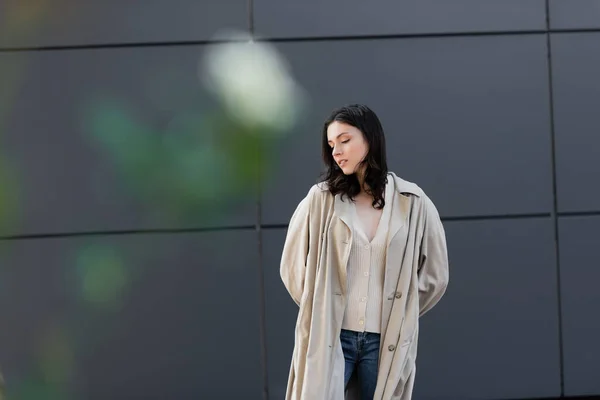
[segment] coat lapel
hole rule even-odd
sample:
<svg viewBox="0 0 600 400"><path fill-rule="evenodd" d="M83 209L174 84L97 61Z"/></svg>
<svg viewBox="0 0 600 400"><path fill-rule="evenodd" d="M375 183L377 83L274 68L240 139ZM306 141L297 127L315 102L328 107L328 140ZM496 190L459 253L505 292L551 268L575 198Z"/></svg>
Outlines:
<svg viewBox="0 0 600 400"><path fill-rule="evenodd" d="M400 185L393 174L388 179L388 185L392 191L392 199L389 203L391 211L389 226L389 232L387 240L386 265L385 265L382 310L382 317L381 326L382 338L386 339L387 328L394 298L398 295L397 288L401 270L402 257L403 253L402 249L406 244L403 242L397 242L392 245L392 241L401 228L408 224L410 208L410 198L402 194Z"/></svg>
<svg viewBox="0 0 600 400"><path fill-rule="evenodd" d="M399 193L395 179L390 177L386 186L386 190L391 190L392 192L390 205L391 209L390 222L387 243L388 249L391 242L401 227L407 224L410 207L410 198Z"/></svg>
<svg viewBox="0 0 600 400"><path fill-rule="evenodd" d="M337 194L335 197L335 201L334 206L335 213L346 225L351 232L353 230L352 223L352 209L353 205L350 200L346 196L343 201L341 198L341 194Z"/></svg>
<svg viewBox="0 0 600 400"><path fill-rule="evenodd" d="M395 175L391 174L388 177L388 183L386 186L386 201L391 200L389 206L391 209L389 219L389 230L386 243L388 247L399 230L407 223L410 209L410 198L399 193L399 187ZM334 207L336 215L344 222L350 231L353 231L353 205L350 200L346 197L342 201L341 194L337 194L335 197ZM381 223L387 222L383 217Z"/></svg>

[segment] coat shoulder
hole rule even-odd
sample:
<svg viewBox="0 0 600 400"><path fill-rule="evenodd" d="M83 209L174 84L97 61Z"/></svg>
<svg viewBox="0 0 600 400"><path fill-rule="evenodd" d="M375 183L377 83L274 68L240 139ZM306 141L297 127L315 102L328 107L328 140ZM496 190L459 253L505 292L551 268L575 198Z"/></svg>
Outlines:
<svg viewBox="0 0 600 400"><path fill-rule="evenodd" d="M311 186L307 193L300 203L302 205L308 210L317 208L326 205L333 197L329 191L326 182L320 182Z"/></svg>
<svg viewBox="0 0 600 400"><path fill-rule="evenodd" d="M327 182L322 181L311 186L310 190L308 192L307 197L313 200L321 200L331 196Z"/></svg>
<svg viewBox="0 0 600 400"><path fill-rule="evenodd" d="M404 179L396 175L396 174L392 172L390 173L395 183L395 187L397 192L403 194L410 194L414 195L418 197L425 198L427 197L423 189L413 182Z"/></svg>
<svg viewBox="0 0 600 400"><path fill-rule="evenodd" d="M322 181L315 184L311 187L311 191L324 192L328 192L329 190L329 186L327 182L328 181Z"/></svg>
<svg viewBox="0 0 600 400"><path fill-rule="evenodd" d="M439 212L436 206L433 202L431 198L426 194L424 190L415 183L405 180L399 177L392 173L396 184L396 190L400 193L404 195L409 194L417 196L424 209L427 214L435 216L437 218L439 218Z"/></svg>

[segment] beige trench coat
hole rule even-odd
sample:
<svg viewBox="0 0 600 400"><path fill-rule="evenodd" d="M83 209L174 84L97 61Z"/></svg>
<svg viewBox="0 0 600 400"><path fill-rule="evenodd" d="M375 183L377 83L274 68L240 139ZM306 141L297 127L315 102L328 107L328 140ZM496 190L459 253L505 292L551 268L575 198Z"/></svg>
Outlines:
<svg viewBox="0 0 600 400"><path fill-rule="evenodd" d="M286 395L286 400L337 400L360 399L355 384L344 390L344 372L345 364L340 339L341 326L346 305L347 281L346 271L352 240L352 230L349 225L349 205L347 197L343 202L340 195L332 196L322 183L312 187L307 195L298 205L290 221L282 254L280 273L284 284L292 298L300 307L295 330L295 342ZM419 318L433 307L445 293L449 278L448 260L445 233L436 207L419 187L390 173L387 183L395 186L392 207L388 236L382 311L380 356L374 400L410 400L415 378Z"/></svg>

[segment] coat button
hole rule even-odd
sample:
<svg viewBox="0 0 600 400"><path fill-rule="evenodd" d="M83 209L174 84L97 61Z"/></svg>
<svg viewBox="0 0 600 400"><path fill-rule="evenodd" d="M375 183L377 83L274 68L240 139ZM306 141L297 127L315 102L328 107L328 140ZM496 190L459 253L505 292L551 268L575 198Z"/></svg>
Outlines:
<svg viewBox="0 0 600 400"><path fill-rule="evenodd" d="M395 346L393 345L389 345L388 348L389 351L393 351L395 350Z"/></svg>
<svg viewBox="0 0 600 400"><path fill-rule="evenodd" d="M402 297L402 293L400 292L396 292L395 295L396 298L399 299Z"/></svg>

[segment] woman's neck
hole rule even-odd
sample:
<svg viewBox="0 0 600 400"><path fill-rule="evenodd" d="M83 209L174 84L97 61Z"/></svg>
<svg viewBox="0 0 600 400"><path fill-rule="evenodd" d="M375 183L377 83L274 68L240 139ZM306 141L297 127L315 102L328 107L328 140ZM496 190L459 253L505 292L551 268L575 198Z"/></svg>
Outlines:
<svg viewBox="0 0 600 400"><path fill-rule="evenodd" d="M359 195L364 196L370 196L369 191L369 186L364 181L359 178L359 180L360 190Z"/></svg>
<svg viewBox="0 0 600 400"><path fill-rule="evenodd" d="M363 194L368 194L367 188L368 190L368 186L369 185L365 184L365 173L364 169L362 170L357 172L356 175L361 189L360 193Z"/></svg>

